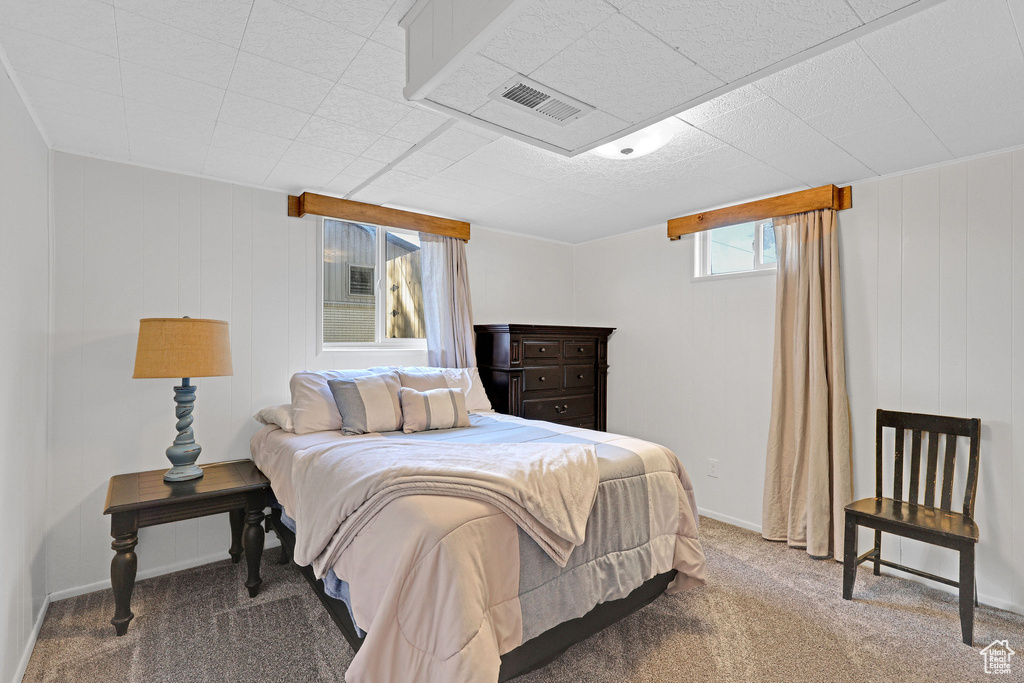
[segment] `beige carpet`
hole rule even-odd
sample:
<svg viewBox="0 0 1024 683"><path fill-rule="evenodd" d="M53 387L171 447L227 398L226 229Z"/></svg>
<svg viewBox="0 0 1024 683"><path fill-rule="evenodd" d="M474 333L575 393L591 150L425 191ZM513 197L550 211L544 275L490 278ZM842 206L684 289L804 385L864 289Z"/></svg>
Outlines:
<svg viewBox="0 0 1024 683"><path fill-rule="evenodd" d="M976 612L976 648L962 645L955 597L900 578L872 576L866 567L859 572L854 602L841 600L841 565L761 540L760 535L709 519L702 519L702 536L709 563L709 585L678 596L664 596L632 616L573 648L547 667L516 680L526 683L579 682L771 681L787 683L829 681L1024 681L1024 617L984 607ZM244 590L244 568L226 561L137 583L133 606L136 616L125 638L115 638L108 622L114 608L111 591L103 591L51 604L24 681L135 681L342 681L352 651L295 568L275 565L278 550L270 550L265 557L262 594L251 601ZM1008 639L1018 654L1009 677L984 675L980 649L995 639Z"/></svg>

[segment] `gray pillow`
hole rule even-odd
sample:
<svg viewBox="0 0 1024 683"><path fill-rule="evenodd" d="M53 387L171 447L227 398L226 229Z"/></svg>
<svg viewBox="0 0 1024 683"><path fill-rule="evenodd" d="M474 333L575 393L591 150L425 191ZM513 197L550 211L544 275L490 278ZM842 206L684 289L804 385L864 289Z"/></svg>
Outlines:
<svg viewBox="0 0 1024 683"><path fill-rule="evenodd" d="M347 435L354 435L372 432L396 431L403 427L403 416L398 393L401 385L397 374L393 373L379 374L349 379L332 379L327 382L342 418L342 432Z"/></svg>
<svg viewBox="0 0 1024 683"><path fill-rule="evenodd" d="M404 421L403 432L408 433L429 430L470 426L466 403L465 394L459 389L440 388L423 391L402 387L399 392Z"/></svg>

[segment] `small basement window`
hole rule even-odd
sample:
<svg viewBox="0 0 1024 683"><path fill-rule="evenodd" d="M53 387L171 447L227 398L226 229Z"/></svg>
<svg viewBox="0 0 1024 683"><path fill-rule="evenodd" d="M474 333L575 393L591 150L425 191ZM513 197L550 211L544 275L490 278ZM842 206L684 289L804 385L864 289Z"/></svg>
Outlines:
<svg viewBox="0 0 1024 683"><path fill-rule="evenodd" d="M373 296L375 284L374 275L374 267L361 265L348 264L349 273L348 282L348 291L351 296Z"/></svg>
<svg viewBox="0 0 1024 683"><path fill-rule="evenodd" d="M695 250L695 279L775 270L777 258L774 231L771 219L767 219L707 230L697 233L694 240Z"/></svg>

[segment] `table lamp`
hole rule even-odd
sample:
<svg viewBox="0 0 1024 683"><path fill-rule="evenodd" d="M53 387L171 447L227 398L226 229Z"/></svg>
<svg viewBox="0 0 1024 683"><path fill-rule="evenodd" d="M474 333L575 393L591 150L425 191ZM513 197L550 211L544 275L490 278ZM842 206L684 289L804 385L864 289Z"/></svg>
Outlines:
<svg viewBox="0 0 1024 683"><path fill-rule="evenodd" d="M201 452L201 446L195 442L192 426L196 387L189 382L191 377L232 376L232 368L227 321L207 319L185 318L149 318L140 320L138 343L133 378L182 378L181 385L175 387L177 437L165 453L173 466L164 476L164 480L170 482L196 479L203 476L203 470L195 464Z"/></svg>

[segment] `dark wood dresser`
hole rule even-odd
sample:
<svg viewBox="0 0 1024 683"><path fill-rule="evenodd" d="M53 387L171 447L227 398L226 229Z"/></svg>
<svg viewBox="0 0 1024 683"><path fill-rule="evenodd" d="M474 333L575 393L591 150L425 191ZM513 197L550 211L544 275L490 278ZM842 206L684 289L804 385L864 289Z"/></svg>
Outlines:
<svg viewBox="0 0 1024 683"><path fill-rule="evenodd" d="M477 360L481 377L489 399L496 411L518 416L605 431L607 420L607 339L615 328L539 325L494 324L475 326Z"/></svg>

